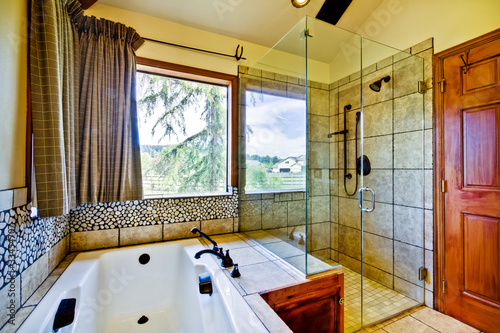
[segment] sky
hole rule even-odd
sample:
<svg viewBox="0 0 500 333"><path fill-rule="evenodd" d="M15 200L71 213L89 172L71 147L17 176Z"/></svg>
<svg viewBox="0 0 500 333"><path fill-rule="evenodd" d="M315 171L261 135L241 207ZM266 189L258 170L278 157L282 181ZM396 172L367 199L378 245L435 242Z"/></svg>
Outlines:
<svg viewBox="0 0 500 333"><path fill-rule="evenodd" d="M305 119L306 111L305 101L301 100L247 91L246 94L246 123L252 130L254 134L247 133L247 137L246 153L251 155L256 154L262 156L268 155L272 157L277 156L280 158L285 158L289 156L294 156L305 155L306 149L306 121Z"/></svg>
<svg viewBox="0 0 500 333"><path fill-rule="evenodd" d="M161 105L155 109L154 113L151 118L146 118L143 112L141 112L141 108L138 104L139 131L140 143L142 145L163 145L176 144L182 142L187 138L201 131L206 125L205 121L200 119L201 113L196 107L191 107L185 111L186 135L182 135L178 127L177 127L176 132L178 135L167 136L161 139L162 130L160 126L156 128L154 137L151 133L152 128L162 113L163 109ZM143 98L141 89L137 88L137 100L141 100ZM223 102L227 104L227 99Z"/></svg>

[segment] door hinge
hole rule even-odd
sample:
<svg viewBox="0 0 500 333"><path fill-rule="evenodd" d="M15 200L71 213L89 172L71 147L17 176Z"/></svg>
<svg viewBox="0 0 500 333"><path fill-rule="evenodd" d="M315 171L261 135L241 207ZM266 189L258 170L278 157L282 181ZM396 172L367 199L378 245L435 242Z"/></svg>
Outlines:
<svg viewBox="0 0 500 333"><path fill-rule="evenodd" d="M440 86L440 92L443 93L444 93L445 89L445 79L443 79L437 82Z"/></svg>
<svg viewBox="0 0 500 333"><path fill-rule="evenodd" d="M344 304L344 298L340 298L339 300L339 304L342 305Z"/></svg>
<svg viewBox="0 0 500 333"><path fill-rule="evenodd" d="M445 294L446 290L445 286L446 288L446 283L444 279L442 281L442 293Z"/></svg>
<svg viewBox="0 0 500 333"><path fill-rule="evenodd" d="M302 30L300 34L300 39L303 39L307 37L314 37L314 29L312 28L308 28L303 30Z"/></svg>
<svg viewBox="0 0 500 333"><path fill-rule="evenodd" d="M447 191L447 182L446 180L442 180L441 185L441 189L442 193L448 192Z"/></svg>
<svg viewBox="0 0 500 333"><path fill-rule="evenodd" d="M419 268L419 280L422 281L426 279L428 275L428 269L424 267L420 267L422 268Z"/></svg>

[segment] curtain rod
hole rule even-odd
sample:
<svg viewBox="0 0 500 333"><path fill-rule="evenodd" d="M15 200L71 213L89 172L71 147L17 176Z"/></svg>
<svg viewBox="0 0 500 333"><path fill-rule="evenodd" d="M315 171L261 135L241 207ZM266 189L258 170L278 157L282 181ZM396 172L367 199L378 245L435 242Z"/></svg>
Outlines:
<svg viewBox="0 0 500 333"><path fill-rule="evenodd" d="M243 54L243 46L239 45L239 43L237 47L234 55L227 54L196 48L186 46L167 42L153 39L149 38L142 37L143 40L159 43L167 45L172 46L178 47L195 51L203 52L227 57L234 58L238 61L242 59L245 60L247 59L242 56ZM241 46L241 51L240 49Z"/></svg>

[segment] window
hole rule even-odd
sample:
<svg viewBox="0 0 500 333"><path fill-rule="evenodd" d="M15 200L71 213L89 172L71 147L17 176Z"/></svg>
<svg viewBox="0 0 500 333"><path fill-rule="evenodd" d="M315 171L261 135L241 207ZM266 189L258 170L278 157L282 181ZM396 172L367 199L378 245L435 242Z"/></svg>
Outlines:
<svg viewBox="0 0 500 333"><path fill-rule="evenodd" d="M228 185L233 185L231 179L231 151L232 125L231 127L234 81L232 76L171 64L138 58L137 90L138 116L144 198L178 196L208 195L228 192Z"/></svg>
<svg viewBox="0 0 500 333"><path fill-rule="evenodd" d="M246 166L246 178L245 191L250 192L300 190L305 190L306 184L306 167L305 163L306 145L306 106L304 100L297 99L250 91L245 91L246 106L245 110Z"/></svg>

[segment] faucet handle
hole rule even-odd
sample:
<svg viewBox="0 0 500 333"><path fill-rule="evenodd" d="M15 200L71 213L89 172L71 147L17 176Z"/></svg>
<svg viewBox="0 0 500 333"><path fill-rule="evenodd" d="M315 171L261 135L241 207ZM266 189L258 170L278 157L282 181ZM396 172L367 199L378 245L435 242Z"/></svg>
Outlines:
<svg viewBox="0 0 500 333"><path fill-rule="evenodd" d="M229 250L226 250L226 254L223 259L221 265L223 267L229 267L233 266L233 261L229 254ZM221 250L221 255L222 253L222 248Z"/></svg>

